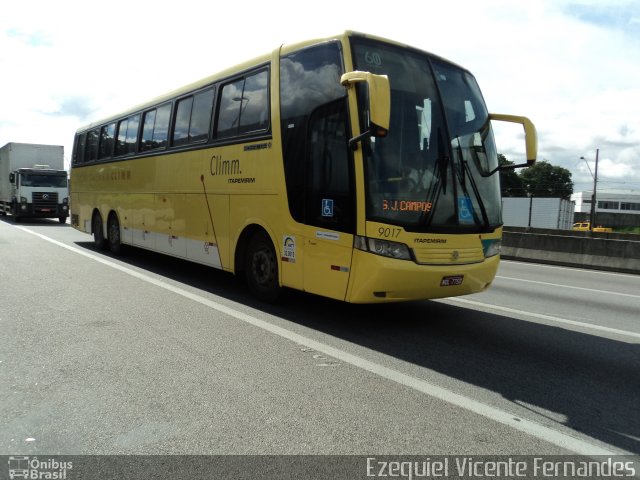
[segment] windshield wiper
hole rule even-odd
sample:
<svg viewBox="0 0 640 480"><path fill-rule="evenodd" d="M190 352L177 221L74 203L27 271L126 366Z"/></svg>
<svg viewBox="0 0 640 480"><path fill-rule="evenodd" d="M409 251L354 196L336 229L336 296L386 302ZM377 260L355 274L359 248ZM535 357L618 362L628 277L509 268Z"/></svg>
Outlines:
<svg viewBox="0 0 640 480"><path fill-rule="evenodd" d="M463 167L455 170L458 172L459 180L466 197L470 198L466 182L466 178L469 178L471 186L482 216L483 225L480 225L485 229L490 230L490 224L486 209L476 182L466 160L464 160L460 139L460 137L456 137L457 148L459 160ZM479 224L475 210L476 209L471 208L471 214L473 215L475 223Z"/></svg>

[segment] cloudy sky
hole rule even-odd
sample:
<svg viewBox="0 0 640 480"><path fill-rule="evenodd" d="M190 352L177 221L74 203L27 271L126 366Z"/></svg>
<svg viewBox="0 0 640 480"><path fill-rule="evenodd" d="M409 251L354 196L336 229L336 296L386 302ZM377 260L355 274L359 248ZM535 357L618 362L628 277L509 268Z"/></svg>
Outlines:
<svg viewBox="0 0 640 480"><path fill-rule="evenodd" d="M0 20L0 146L12 141L64 145L68 161L75 130L80 126L136 104L227 67L277 48L280 44L329 35L349 29L394 39L445 57L471 70L476 76L491 112L527 115L537 126L539 138L539 159L570 169L577 191L591 188L593 181L583 157L593 166L599 148L599 189L633 189L640 192L640 0L529 0L363 1L325 0L318 2L279 0L210 1L122 0L95 2L68 0L23 0L5 5ZM515 161L523 147L519 127L497 129L498 151Z"/></svg>

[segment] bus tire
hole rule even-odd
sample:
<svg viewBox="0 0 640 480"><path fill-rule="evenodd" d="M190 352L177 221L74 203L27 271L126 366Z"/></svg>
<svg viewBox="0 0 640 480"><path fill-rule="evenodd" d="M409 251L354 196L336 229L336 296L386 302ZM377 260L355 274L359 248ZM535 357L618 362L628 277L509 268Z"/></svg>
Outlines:
<svg viewBox="0 0 640 480"><path fill-rule="evenodd" d="M106 240L104 235L102 219L100 213L96 211L93 215L92 220L92 232L94 236L94 246L99 250L103 250L107 247Z"/></svg>
<svg viewBox="0 0 640 480"><path fill-rule="evenodd" d="M250 240L247 249L247 253L245 259L245 274L249 290L257 299L267 302L275 302L280 294L281 288L279 284L278 266L278 262L275 250L269 236L264 232L257 232Z"/></svg>
<svg viewBox="0 0 640 480"><path fill-rule="evenodd" d="M67 217L63 216L62 216L58 218L60 224L62 224L66 223Z"/></svg>
<svg viewBox="0 0 640 480"><path fill-rule="evenodd" d="M109 249L113 254L117 255L121 254L122 250L121 237L120 227L117 215L113 211L109 216L107 226L107 233L108 245Z"/></svg>

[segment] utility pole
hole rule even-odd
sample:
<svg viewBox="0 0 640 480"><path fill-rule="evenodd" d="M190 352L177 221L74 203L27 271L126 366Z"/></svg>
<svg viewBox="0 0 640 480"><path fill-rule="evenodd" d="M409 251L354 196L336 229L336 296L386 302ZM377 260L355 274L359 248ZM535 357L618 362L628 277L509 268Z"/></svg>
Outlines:
<svg viewBox="0 0 640 480"><path fill-rule="evenodd" d="M592 231L596 224L597 192L598 168L599 149L596 149L594 180L593 191L591 208L590 221L590 230Z"/></svg>
<svg viewBox="0 0 640 480"><path fill-rule="evenodd" d="M599 149L596 149L595 166L595 173L592 173L592 176L594 180L592 196L591 197L590 222L590 231L593 231L596 222L597 190L598 168L599 153ZM584 157L581 157L581 159L585 160L591 174L591 171L588 163Z"/></svg>

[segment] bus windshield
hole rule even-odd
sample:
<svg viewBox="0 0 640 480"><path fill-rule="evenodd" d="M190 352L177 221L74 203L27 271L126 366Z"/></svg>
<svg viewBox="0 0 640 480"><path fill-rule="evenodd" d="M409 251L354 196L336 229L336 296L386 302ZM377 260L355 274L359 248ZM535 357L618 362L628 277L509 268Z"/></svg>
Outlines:
<svg viewBox="0 0 640 480"><path fill-rule="evenodd" d="M367 209L367 219L402 226L408 231L421 232L490 232L501 225L501 210L499 176L492 174L498 165L497 154L486 107L474 77L465 70L434 56L421 52L364 39L353 39L354 68L388 76L391 89L391 116L388 136L381 138L370 138L364 142ZM359 105L366 105L366 89L359 88ZM366 124L366 111L360 113L362 126Z"/></svg>

